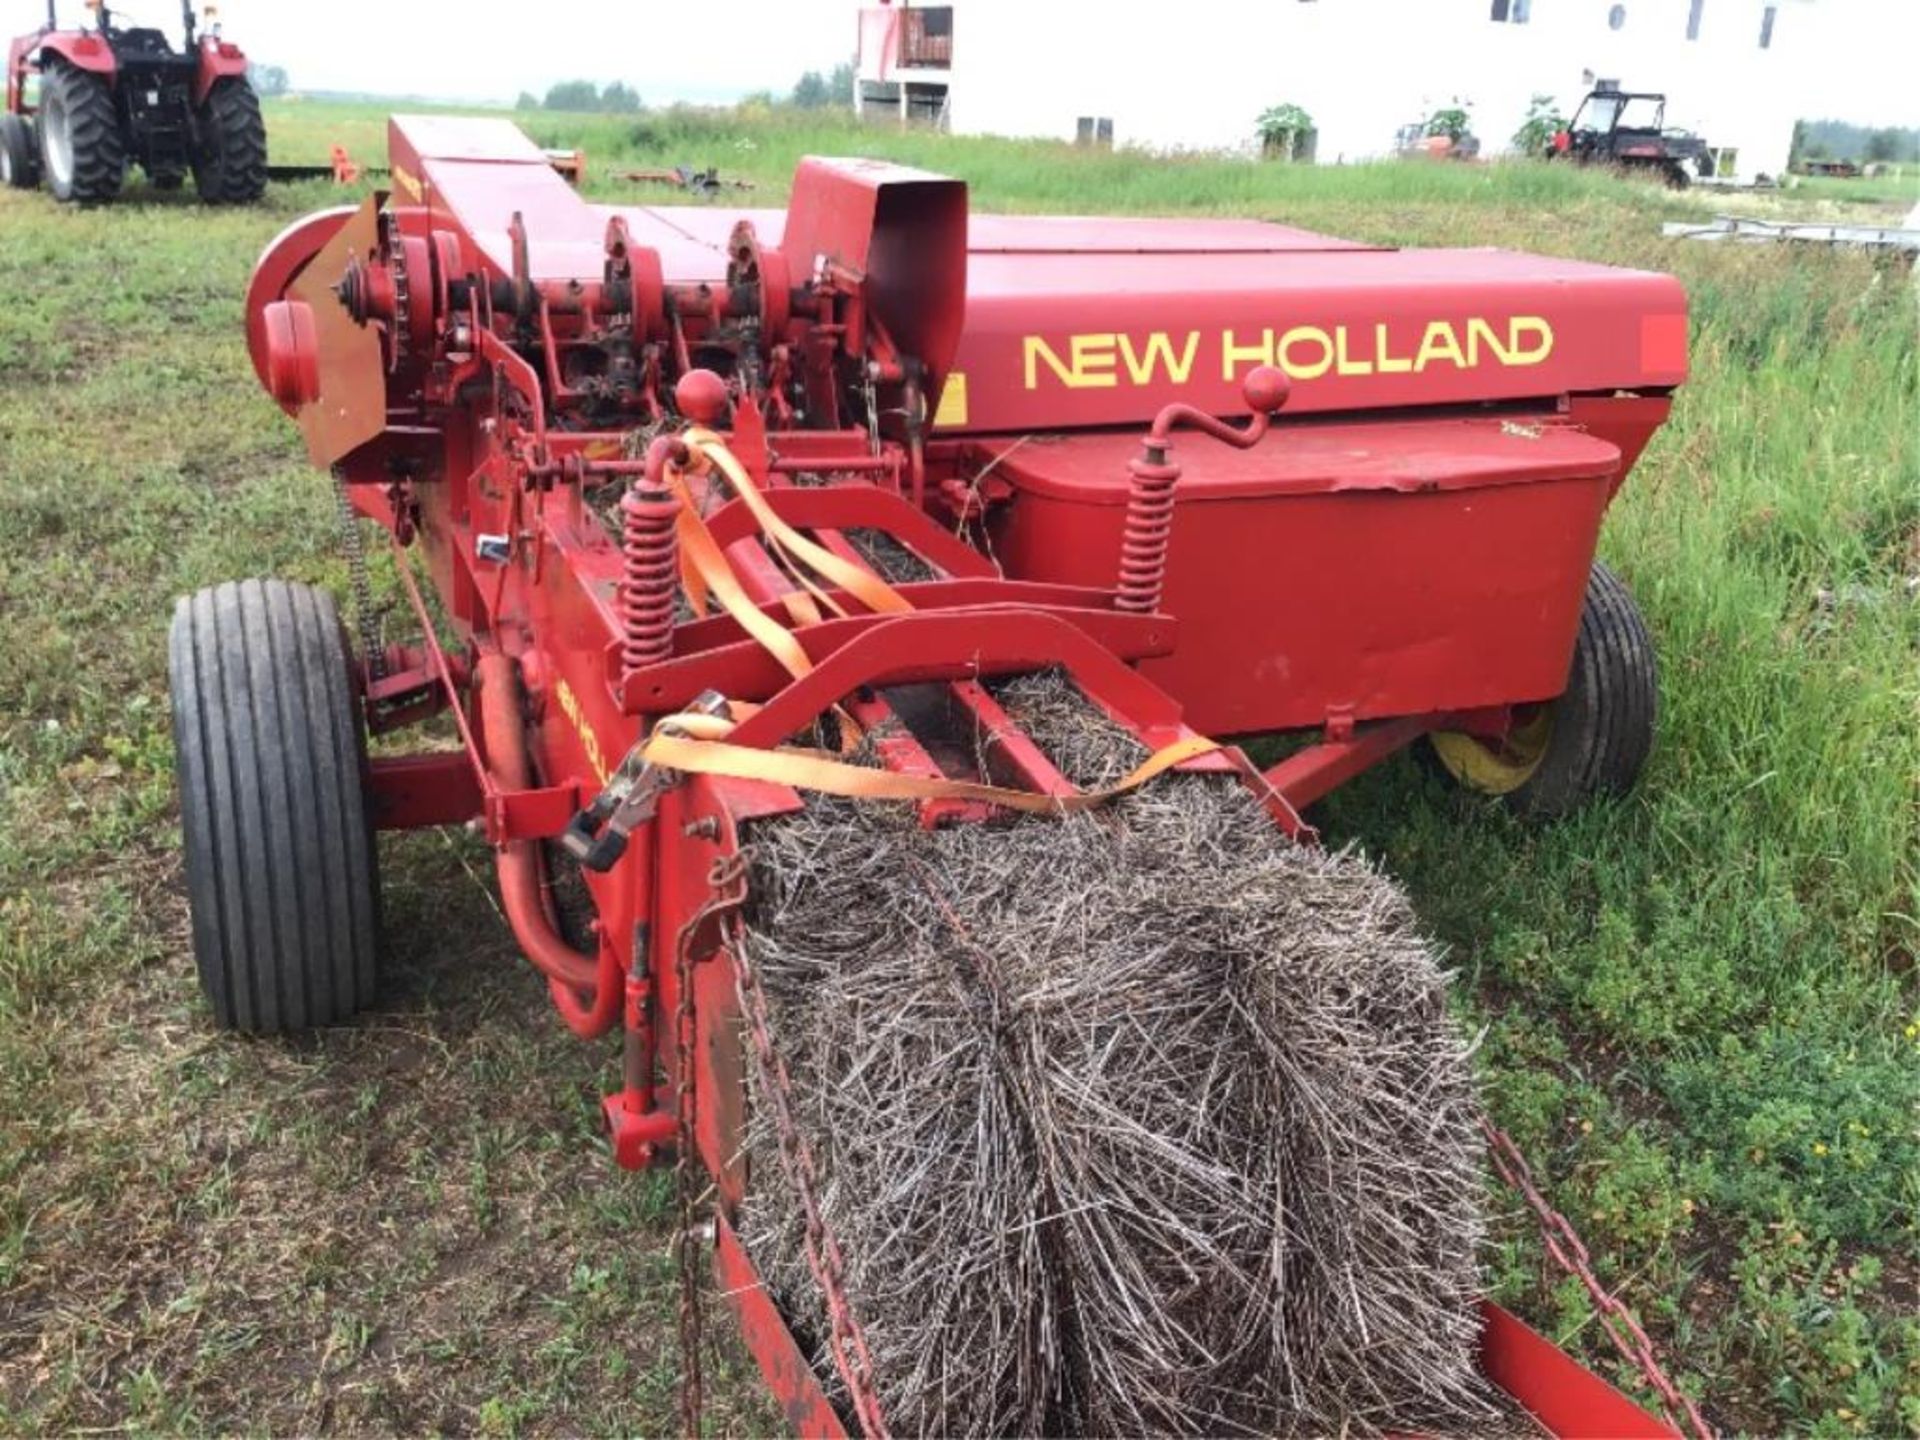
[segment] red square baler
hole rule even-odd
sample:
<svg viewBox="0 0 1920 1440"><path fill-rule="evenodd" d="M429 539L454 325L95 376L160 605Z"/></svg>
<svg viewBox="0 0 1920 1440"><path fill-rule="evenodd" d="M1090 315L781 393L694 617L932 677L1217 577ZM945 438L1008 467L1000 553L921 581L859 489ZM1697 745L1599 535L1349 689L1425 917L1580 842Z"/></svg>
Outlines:
<svg viewBox="0 0 1920 1440"><path fill-rule="evenodd" d="M1671 278L1489 250L1397 251L1250 221L969 216L960 182L872 161L802 161L785 212L589 204L506 122L405 117L391 126L391 191L293 224L261 256L247 299L253 363L354 514L385 528L416 636L388 645L375 634L354 536L357 655L323 592L270 580L215 587L180 604L171 657L195 957L219 1022L269 1032L340 1021L376 993L375 829L467 822L495 847L505 915L570 1027L622 1036L622 1081L604 1107L617 1159L632 1167L672 1155L711 1178L718 1268L768 1380L802 1429L880 1428L879 1391L838 1266L815 1254L833 1340L808 1363L733 1227L759 1184L743 1147L752 1109L799 1114L749 956L755 836L830 796L858 807L913 807L923 827L1035 825L1094 812L1124 830L1131 796L1196 777L1244 791L1261 828L1311 845L1300 811L1325 791L1423 734L1456 777L1542 817L1633 781L1652 741L1652 649L1626 590L1592 558L1603 514L1685 377L1686 301ZM1555 1434L1667 1432L1508 1316L1487 1310L1482 1368ZM1122 778L1089 782L1023 718L1009 681L1057 674L1131 758ZM455 744L367 756L366 737L446 714ZM1274 731L1307 731L1307 743L1263 773L1229 740ZM780 1167L812 1207L819 1178L783 1127ZM576 874L590 914L568 926L554 880Z"/></svg>

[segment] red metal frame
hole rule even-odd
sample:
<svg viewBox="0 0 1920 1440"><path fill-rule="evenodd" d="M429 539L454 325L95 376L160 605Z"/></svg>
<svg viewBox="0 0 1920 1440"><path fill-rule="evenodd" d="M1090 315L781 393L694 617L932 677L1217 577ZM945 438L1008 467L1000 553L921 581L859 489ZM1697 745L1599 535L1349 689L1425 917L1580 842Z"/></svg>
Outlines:
<svg viewBox="0 0 1920 1440"><path fill-rule="evenodd" d="M1562 1351L1500 1305L1483 1301L1478 1363L1484 1374L1534 1418L1544 1432L1561 1440L1677 1440L1680 1432L1649 1414L1614 1387L1577 1364ZM734 1309L744 1339L796 1434L838 1440L849 1434L767 1292L764 1283L732 1229L723 1218L717 1227L713 1264L716 1283Z"/></svg>
<svg viewBox="0 0 1920 1440"><path fill-rule="evenodd" d="M1386 251L1240 223L968 218L956 182L868 162L805 162L787 214L589 206L506 121L395 120L389 195L290 225L263 254L247 296L249 353L263 384L302 426L315 462L338 467L357 510L386 524L424 642L365 687L371 721L384 728L449 709L461 748L373 761L369 780L376 823L391 828L477 819L496 848L506 915L567 1023L584 1036L622 1029L622 1082L604 1108L619 1163L649 1164L678 1124L665 1074L693 1073L698 1155L717 1184L717 1271L774 1393L803 1432L840 1433L837 1418L729 1225L746 1192L738 1003L711 906L744 824L806 803L787 785L696 774L666 787L609 868L581 871L597 913L591 949L568 945L547 906L538 842L559 835L655 724L713 688L743 708L730 743L774 749L835 713L871 730L894 718L892 686L938 685L971 747L900 729L875 746L887 768L1063 793L1068 784L980 682L1053 666L1151 750L1208 731L1300 727L1319 737L1263 774L1231 747L1187 763L1240 776L1288 834L1310 837L1301 809L1432 728L1502 734L1514 707L1561 689L1600 513L1664 413L1684 366L1684 299L1669 279L1510 256ZM1500 1310L1488 1308L1484 1367L1558 1433L1666 1433ZM672 433L676 418L719 428L774 519L856 566L876 536L915 562L884 609L829 581L799 583L794 560ZM1310 375L1302 340L1275 340L1247 398L1286 421L1230 427L1244 374L1223 336L1281 313L1330 330L1328 371ZM730 570L740 609L674 617L676 554L703 535ZM683 1056L673 1027L682 950L690 957L697 1044ZM1444 375L1391 365L1416 323ZM922 803L923 824L979 819L978 800ZM591 494L629 492L617 538L593 514ZM754 608L791 630L782 656L753 638ZM415 572L424 573L460 646L442 647ZM1445 335L1471 336L1492 362L1448 361ZM949 750L994 753L991 775ZM627 437L658 431L640 458Z"/></svg>

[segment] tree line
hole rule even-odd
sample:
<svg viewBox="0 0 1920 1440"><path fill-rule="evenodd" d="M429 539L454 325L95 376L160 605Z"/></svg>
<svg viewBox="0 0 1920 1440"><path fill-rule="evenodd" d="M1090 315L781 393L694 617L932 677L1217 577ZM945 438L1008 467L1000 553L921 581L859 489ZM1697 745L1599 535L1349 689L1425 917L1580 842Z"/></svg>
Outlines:
<svg viewBox="0 0 1920 1440"><path fill-rule="evenodd" d="M542 110L575 113L637 113L645 107L638 91L621 81L613 81L600 88L591 80L575 79L553 83L542 98L523 90L516 99L516 110ZM854 97L854 70L851 63L844 63L825 74L814 69L804 73L784 100L767 90L744 97L743 103L771 105L785 103L801 109L851 108Z"/></svg>
<svg viewBox="0 0 1920 1440"><path fill-rule="evenodd" d="M1832 119L1798 120L1793 131L1792 158L1796 163L1803 160L1849 160L1859 162L1920 162L1920 128L1868 127Z"/></svg>

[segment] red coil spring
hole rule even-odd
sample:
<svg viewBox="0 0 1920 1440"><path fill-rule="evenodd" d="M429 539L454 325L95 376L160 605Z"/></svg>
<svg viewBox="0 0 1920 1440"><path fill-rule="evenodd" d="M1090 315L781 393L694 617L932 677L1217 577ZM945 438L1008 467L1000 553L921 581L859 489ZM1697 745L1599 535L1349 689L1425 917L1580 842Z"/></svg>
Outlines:
<svg viewBox="0 0 1920 1440"><path fill-rule="evenodd" d="M1124 526L1116 607L1126 612L1149 613L1159 609L1174 511L1174 488L1181 472L1178 464L1143 457L1130 460L1131 485Z"/></svg>
<svg viewBox="0 0 1920 1440"><path fill-rule="evenodd" d="M677 517L680 503L672 493L635 488L622 496L622 574L619 603L622 625L622 667L625 674L665 660L670 655L675 617L678 572Z"/></svg>

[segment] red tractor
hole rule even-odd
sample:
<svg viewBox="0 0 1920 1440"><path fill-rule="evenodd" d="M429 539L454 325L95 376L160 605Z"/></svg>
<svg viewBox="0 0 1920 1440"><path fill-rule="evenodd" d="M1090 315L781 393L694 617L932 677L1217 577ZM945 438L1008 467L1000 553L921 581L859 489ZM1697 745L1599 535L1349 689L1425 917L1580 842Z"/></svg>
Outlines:
<svg viewBox="0 0 1920 1440"><path fill-rule="evenodd" d="M94 26L62 30L49 0L46 26L9 43L4 113L0 113L0 180L15 188L32 188L43 175L57 200L86 204L105 202L117 196L130 164L141 166L156 189L175 189L191 170L201 200L217 205L258 201L268 178L265 126L241 49L220 38L216 24L200 35L190 0L182 5L184 38L177 50L159 28L117 24L108 7L93 0Z"/></svg>

